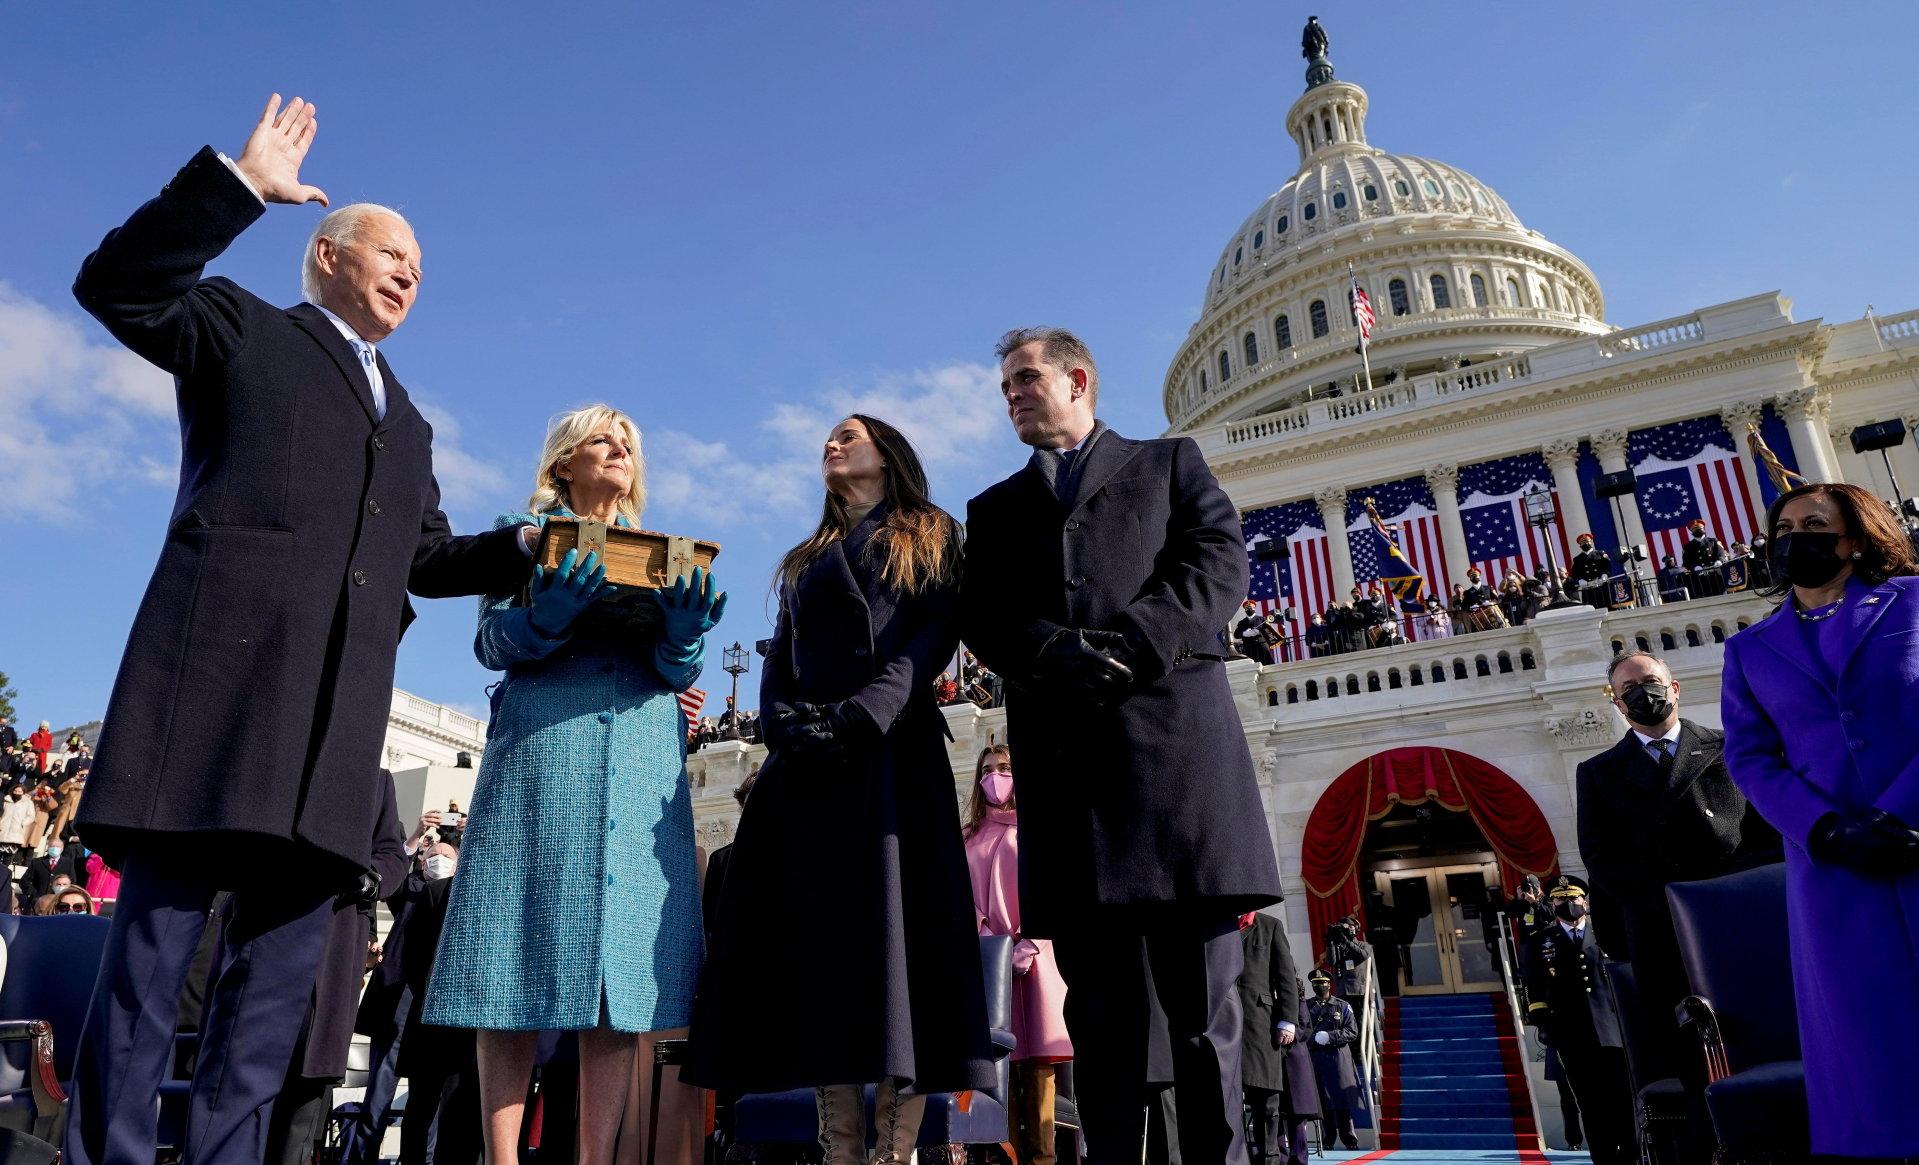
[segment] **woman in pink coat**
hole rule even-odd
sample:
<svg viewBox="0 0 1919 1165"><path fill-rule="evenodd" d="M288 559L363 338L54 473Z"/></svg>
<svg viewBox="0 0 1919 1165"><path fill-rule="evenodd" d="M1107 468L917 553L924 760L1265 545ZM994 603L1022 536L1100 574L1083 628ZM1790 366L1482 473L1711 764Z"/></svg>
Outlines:
<svg viewBox="0 0 1919 1165"><path fill-rule="evenodd" d="M1055 1065L1073 1058L1062 1009L1066 991L1050 942L1021 937L1018 895L1018 841L1010 753L1004 745L984 749L976 764L976 780L965 830L965 848L980 934L1015 936L1012 1024L1019 1045L1014 1055L1014 1111L1018 1160L1033 1165L1052 1165L1054 1160Z"/></svg>

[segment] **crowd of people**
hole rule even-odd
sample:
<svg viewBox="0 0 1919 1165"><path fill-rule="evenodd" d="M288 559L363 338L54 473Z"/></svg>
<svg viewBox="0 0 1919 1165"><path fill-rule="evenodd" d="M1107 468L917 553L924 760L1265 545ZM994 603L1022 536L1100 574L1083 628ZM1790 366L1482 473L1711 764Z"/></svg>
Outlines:
<svg viewBox="0 0 1919 1165"><path fill-rule="evenodd" d="M119 873L83 843L72 824L83 800L92 763L91 748L77 730L57 745L48 722L43 721L25 740L5 717L0 717L0 765L4 765L5 800L0 802L0 866L7 871L5 912L35 915L82 912L108 912L118 891Z"/></svg>
<svg viewBox="0 0 1919 1165"><path fill-rule="evenodd" d="M1660 603L1673 603L1773 585L1765 538L1757 536L1751 546L1735 541L1729 548L1708 533L1703 522L1693 523L1682 546L1683 563L1666 554L1658 571L1641 580L1635 563L1622 568L1625 558L1596 549L1592 535L1579 535L1578 550L1568 567L1555 570L1543 562L1531 574L1510 569L1495 582L1476 566L1443 597L1434 593L1417 602L1401 600L1379 582L1353 586L1349 597L1311 614L1303 635L1289 632L1286 611L1260 612L1257 603L1247 599L1228 639L1229 652L1266 664L1333 656L1526 624L1557 597L1603 610L1652 601L1646 591L1656 591Z"/></svg>

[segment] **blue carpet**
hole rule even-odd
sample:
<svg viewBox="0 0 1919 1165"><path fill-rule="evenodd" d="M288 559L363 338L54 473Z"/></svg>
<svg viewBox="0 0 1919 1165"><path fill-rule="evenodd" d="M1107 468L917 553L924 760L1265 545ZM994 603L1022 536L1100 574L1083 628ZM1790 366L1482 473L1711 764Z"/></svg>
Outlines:
<svg viewBox="0 0 1919 1165"><path fill-rule="evenodd" d="M1489 995L1409 996L1397 1000L1397 1038L1387 1044L1388 1083L1397 1085L1384 1100L1386 1143L1397 1146L1392 1160L1518 1160L1519 1132L1531 1131L1530 1111L1517 1123L1494 1008L1503 1001ZM1467 1151L1467 1157L1411 1157L1409 1151Z"/></svg>

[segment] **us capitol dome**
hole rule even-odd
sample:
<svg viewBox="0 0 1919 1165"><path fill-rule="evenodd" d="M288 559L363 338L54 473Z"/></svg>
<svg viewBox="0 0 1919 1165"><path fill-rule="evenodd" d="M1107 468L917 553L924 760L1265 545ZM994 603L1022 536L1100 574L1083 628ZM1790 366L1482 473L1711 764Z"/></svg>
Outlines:
<svg viewBox="0 0 1919 1165"><path fill-rule="evenodd" d="M1235 229L1206 276L1202 313L1168 369L1162 405L1173 432L1278 411L1318 397L1353 392L1362 371L1350 301L1349 265L1378 318L1369 346L1374 386L1507 357L1564 340L1608 332L1601 289L1590 269L1576 256L1526 227L1505 200L1477 177L1444 162L1380 150L1367 139L1368 96L1363 87L1337 79L1323 54L1308 67L1306 91L1293 103L1284 123L1299 152L1299 169Z"/></svg>

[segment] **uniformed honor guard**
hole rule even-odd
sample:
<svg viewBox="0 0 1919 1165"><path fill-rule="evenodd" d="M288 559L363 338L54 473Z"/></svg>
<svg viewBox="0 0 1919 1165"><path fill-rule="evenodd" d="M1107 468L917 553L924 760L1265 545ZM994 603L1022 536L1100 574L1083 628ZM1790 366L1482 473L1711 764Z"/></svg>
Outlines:
<svg viewBox="0 0 1919 1165"><path fill-rule="evenodd" d="M1244 655L1263 665L1271 665L1275 659L1264 632L1266 625L1253 600L1247 600L1243 605L1243 615L1236 625L1234 635L1238 647Z"/></svg>
<svg viewBox="0 0 1919 1165"><path fill-rule="evenodd" d="M1528 968L1528 1022L1537 1028L1542 1042L1554 1049L1578 1102L1595 1165L1622 1165L1635 1159L1632 1107L1619 1021L1604 981L1603 961L1606 957L1591 929L1586 886L1577 878L1562 874L1549 892L1556 923L1535 938Z"/></svg>
<svg viewBox="0 0 1919 1165"><path fill-rule="evenodd" d="M1313 998L1307 1005L1307 1017L1310 1029L1310 1050L1320 1098L1320 1113L1324 1128L1334 1131L1345 1148L1354 1150L1359 1144L1353 1130L1352 1111L1357 1099L1359 1083L1352 1049L1361 1036L1353 1007L1333 993L1334 977L1321 967L1309 975Z"/></svg>
<svg viewBox="0 0 1919 1165"><path fill-rule="evenodd" d="M1727 557L1723 544L1709 534L1704 520L1695 519L1688 527L1688 539L1682 547L1682 564L1693 576L1692 597L1708 597L1723 594L1726 588L1720 566Z"/></svg>
<svg viewBox="0 0 1919 1165"><path fill-rule="evenodd" d="M1581 534L1576 541L1579 548L1570 565L1569 576L1579 593L1577 597L1586 604L1597 609L1606 609L1608 605L1608 590L1606 583L1612 572L1612 564L1607 554L1596 549L1592 534Z"/></svg>
<svg viewBox="0 0 1919 1165"><path fill-rule="evenodd" d="M1509 625L1509 620L1500 608L1495 591L1485 584L1478 568L1474 566L1467 571L1468 582L1460 597L1463 612L1455 629L1464 632L1485 631Z"/></svg>

